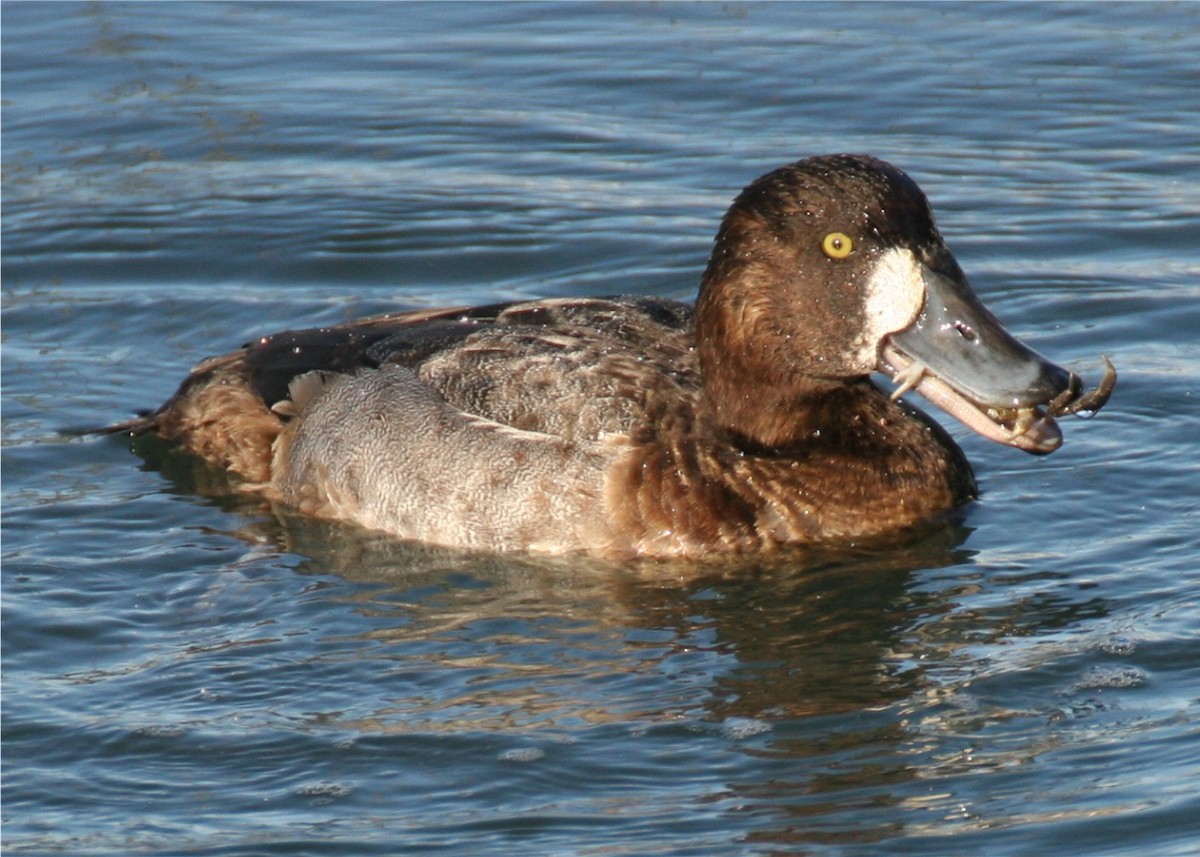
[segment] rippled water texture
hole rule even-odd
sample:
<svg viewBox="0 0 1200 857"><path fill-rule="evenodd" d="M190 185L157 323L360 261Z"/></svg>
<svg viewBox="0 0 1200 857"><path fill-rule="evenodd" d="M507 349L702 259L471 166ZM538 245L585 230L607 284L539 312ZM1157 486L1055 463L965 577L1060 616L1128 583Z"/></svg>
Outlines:
<svg viewBox="0 0 1200 857"><path fill-rule="evenodd" d="M1200 851L1200 607L1200 345L1200 7L1193 4L686 5L9 3L3 15L3 831L5 853L125 854L1190 855ZM690 298L724 206L753 177L803 155L866 150L905 167L929 193L948 241L989 306L1035 348L1095 380L1103 352L1122 372L1112 403L1093 421L1066 420L1064 449L1040 460L952 430L974 463L984 495L960 523L914 544L811 552L724 568L468 556L407 545L361 531L271 515L229 494L217 475L154 444L64 437L60 428L108 422L159 403L197 360L265 332L395 309L523 297L628 292Z"/></svg>

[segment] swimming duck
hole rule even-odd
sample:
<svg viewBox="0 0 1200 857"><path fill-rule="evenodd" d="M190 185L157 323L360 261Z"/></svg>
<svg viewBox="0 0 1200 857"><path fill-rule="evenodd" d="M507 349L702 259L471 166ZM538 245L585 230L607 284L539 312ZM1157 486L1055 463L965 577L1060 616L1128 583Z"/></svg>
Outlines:
<svg viewBox="0 0 1200 857"><path fill-rule="evenodd" d="M695 306L652 297L567 298L383 315L336 326L276 333L201 363L161 408L112 430L152 431L229 472L245 488L306 514L346 520L407 538L462 548L665 557L762 550L788 544L879 537L939 519L976 496L976 482L963 452L937 423L898 396L913 389L987 438L1037 455L1052 452L1063 442L1055 416L1103 406L1116 379L1110 363L1099 389L1084 394L1081 380L1012 338L980 302L935 227L928 201L913 180L891 164L867 156L833 155L804 159L764 175L744 189L723 217ZM879 371L899 386L890 396L870 380Z"/></svg>

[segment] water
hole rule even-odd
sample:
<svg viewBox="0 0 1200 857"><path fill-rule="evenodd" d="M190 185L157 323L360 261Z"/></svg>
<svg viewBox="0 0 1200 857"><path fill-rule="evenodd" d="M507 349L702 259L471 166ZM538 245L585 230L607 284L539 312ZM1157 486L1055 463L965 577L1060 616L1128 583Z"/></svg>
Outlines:
<svg viewBox="0 0 1200 857"><path fill-rule="evenodd" d="M697 5L5 4L3 14L3 840L10 854L696 854L1191 854L1199 850L1200 544L1200 101L1200 8L1193 5ZM949 243L991 307L1033 346L1095 380L1102 352L1122 371L1114 400L1094 421L1067 420L1064 449L1038 460L954 431L976 467L984 494L960 525L893 549L822 551L716 572L692 567L468 556L410 546L348 528L273 516L226 493L210 472L152 445L62 437L59 428L114 420L161 401L195 361L265 332L394 309L538 296L625 292L691 297L720 214L738 189L764 171L807 154L870 151L905 167L929 193Z"/></svg>

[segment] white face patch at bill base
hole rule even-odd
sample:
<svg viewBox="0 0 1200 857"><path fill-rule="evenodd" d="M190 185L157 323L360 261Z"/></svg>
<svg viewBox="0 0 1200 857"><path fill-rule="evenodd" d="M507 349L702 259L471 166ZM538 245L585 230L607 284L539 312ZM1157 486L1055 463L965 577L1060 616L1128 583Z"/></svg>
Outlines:
<svg viewBox="0 0 1200 857"><path fill-rule="evenodd" d="M858 364L873 369L877 361L879 344L886 335L906 329L913 324L923 307L925 296L925 286L922 276L922 267L910 249L894 248L885 252L876 263L870 273L865 290L863 329L858 345Z"/></svg>

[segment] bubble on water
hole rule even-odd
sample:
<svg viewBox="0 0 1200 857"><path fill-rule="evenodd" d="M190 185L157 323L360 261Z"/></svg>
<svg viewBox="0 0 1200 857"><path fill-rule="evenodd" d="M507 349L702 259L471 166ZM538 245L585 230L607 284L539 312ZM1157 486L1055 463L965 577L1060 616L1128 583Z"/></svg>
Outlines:
<svg viewBox="0 0 1200 857"><path fill-rule="evenodd" d="M1137 647L1136 641L1121 635L1114 635L1100 644L1099 648L1107 654L1122 656L1127 656L1133 654Z"/></svg>
<svg viewBox="0 0 1200 857"><path fill-rule="evenodd" d="M135 734L141 737L160 738L172 738L179 737L185 734L187 730L182 725L174 724L164 724L162 725L148 725L139 727L135 730Z"/></svg>
<svg viewBox="0 0 1200 857"><path fill-rule="evenodd" d="M299 786L294 793L299 797L312 799L321 804L326 804L349 795L354 789L350 786L342 783L316 782Z"/></svg>
<svg viewBox="0 0 1200 857"><path fill-rule="evenodd" d="M737 717L731 717L722 724L722 731L728 737L734 740L741 740L773 730L773 725L765 721L753 718Z"/></svg>
<svg viewBox="0 0 1200 857"><path fill-rule="evenodd" d="M500 753L498 758L503 761L529 762L539 760L545 756L545 752L539 748L533 747L526 747L511 749Z"/></svg>
<svg viewBox="0 0 1200 857"><path fill-rule="evenodd" d="M1074 686L1076 690L1133 688L1145 685L1148 679L1144 671L1132 666L1103 666L1090 669Z"/></svg>

